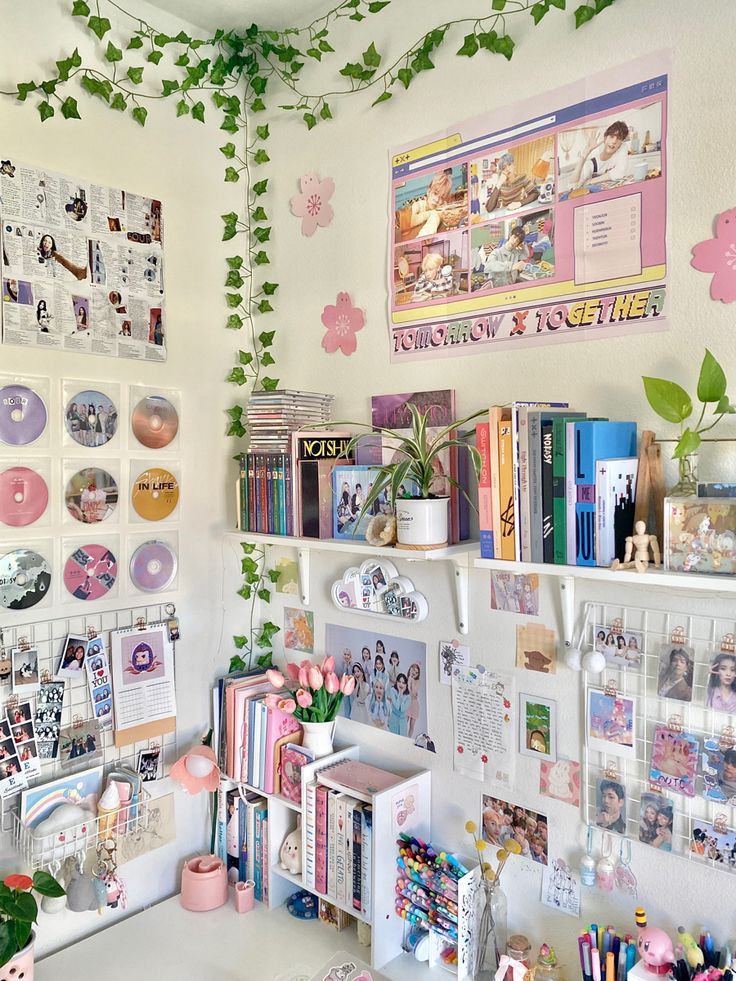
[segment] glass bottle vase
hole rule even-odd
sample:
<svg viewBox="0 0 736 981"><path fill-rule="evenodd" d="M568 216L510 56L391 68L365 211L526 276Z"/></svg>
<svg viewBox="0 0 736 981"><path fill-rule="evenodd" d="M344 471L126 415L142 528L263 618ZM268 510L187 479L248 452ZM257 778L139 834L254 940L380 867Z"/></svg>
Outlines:
<svg viewBox="0 0 736 981"><path fill-rule="evenodd" d="M482 879L476 892L474 911L474 927L472 933L471 976L474 981L493 981L499 964L500 957L506 953L507 929L507 902L505 894L496 882Z"/></svg>
<svg viewBox="0 0 736 981"><path fill-rule="evenodd" d="M698 452L677 459L678 467L678 483L668 492L668 496L675 497L684 497L695 496L697 493L698 471Z"/></svg>

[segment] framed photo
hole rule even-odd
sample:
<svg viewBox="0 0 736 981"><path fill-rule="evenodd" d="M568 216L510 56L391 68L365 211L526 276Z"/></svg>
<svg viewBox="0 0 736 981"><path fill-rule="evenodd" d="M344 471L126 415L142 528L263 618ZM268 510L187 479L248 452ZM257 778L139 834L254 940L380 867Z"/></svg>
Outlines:
<svg viewBox="0 0 736 981"><path fill-rule="evenodd" d="M556 702L537 696L519 693L519 751L521 755L555 762L557 758L556 735Z"/></svg>
<svg viewBox="0 0 736 981"><path fill-rule="evenodd" d="M664 562L666 570L687 573L733 575L736 571L736 499L721 497L665 498L665 527Z"/></svg>
<svg viewBox="0 0 736 981"><path fill-rule="evenodd" d="M25 826L33 828L48 816L59 804L72 803L81 805L93 815L96 814L97 801L102 789L103 765L91 769L67 775L58 779L24 791L21 796L20 809L20 819Z"/></svg>
<svg viewBox="0 0 736 981"><path fill-rule="evenodd" d="M657 726L654 731L649 779L656 786L690 797L695 796L695 775L697 766L699 745L697 738L690 733L674 730L666 726Z"/></svg>
<svg viewBox="0 0 736 981"><path fill-rule="evenodd" d="M660 697L686 702L692 701L694 662L694 651L692 647L674 643L664 643L660 653L657 692Z"/></svg>
<svg viewBox="0 0 736 981"><path fill-rule="evenodd" d="M502 846L509 839L514 838L521 848L520 855L546 866L549 858L548 831L548 820L547 815L482 793L481 800L481 823L483 839L496 847Z"/></svg>
<svg viewBox="0 0 736 981"><path fill-rule="evenodd" d="M643 633L633 630L614 630L607 626L596 625L594 635L594 647L598 652L603 654L608 664L619 670L633 669L638 670L642 666L644 641Z"/></svg>
<svg viewBox="0 0 736 981"><path fill-rule="evenodd" d="M40 680L38 662L38 651L34 648L13 648L11 653L12 661L13 691L24 697L40 688Z"/></svg>
<svg viewBox="0 0 736 981"><path fill-rule="evenodd" d="M594 751L613 754L620 757L636 759L635 749L635 699L618 694L608 694L603 690L589 689L588 693L586 738L589 748Z"/></svg>
<svg viewBox="0 0 736 981"><path fill-rule="evenodd" d="M672 851L674 813L674 804L672 800L659 793L653 792L645 792L641 794L640 805L638 841L664 851Z"/></svg>
<svg viewBox="0 0 736 981"><path fill-rule="evenodd" d="M102 758L102 738L99 724L97 720L88 720L62 729L59 738L59 756L61 767L65 769L75 766L81 761L89 765Z"/></svg>
<svg viewBox="0 0 736 981"><path fill-rule="evenodd" d="M596 813L595 822L596 826L613 833L626 835L626 792L625 785L619 781L610 777L604 776L596 782Z"/></svg>
<svg viewBox="0 0 736 981"><path fill-rule="evenodd" d="M77 678L84 667L89 643L88 638L69 634L63 646L56 673L57 678Z"/></svg>
<svg viewBox="0 0 736 981"><path fill-rule="evenodd" d="M702 758L703 795L706 799L729 804L736 807L736 750L732 737L721 736L704 740Z"/></svg>
<svg viewBox="0 0 736 981"><path fill-rule="evenodd" d="M152 782L158 780L160 776L161 753L160 748L154 748L139 752L137 771L141 778L142 782Z"/></svg>
<svg viewBox="0 0 736 981"><path fill-rule="evenodd" d="M706 690L706 706L712 710L736 714L736 652L720 650L711 658L709 675Z"/></svg>

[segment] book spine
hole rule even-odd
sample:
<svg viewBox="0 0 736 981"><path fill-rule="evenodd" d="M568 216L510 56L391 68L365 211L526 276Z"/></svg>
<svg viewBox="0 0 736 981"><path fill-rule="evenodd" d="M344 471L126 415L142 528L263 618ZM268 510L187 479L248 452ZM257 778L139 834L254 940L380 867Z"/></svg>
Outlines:
<svg viewBox="0 0 736 981"><path fill-rule="evenodd" d="M362 811L361 839L362 843L361 858L361 877L362 881L361 898L361 911L364 916L371 917L372 897L372 806L364 805Z"/></svg>
<svg viewBox="0 0 736 981"><path fill-rule="evenodd" d="M362 864L361 846L362 842L362 804L356 802L353 812L352 839L352 866L353 870L352 881L352 907L358 911L361 910Z"/></svg>
<svg viewBox="0 0 736 981"><path fill-rule="evenodd" d="M515 526L513 470L512 457L512 435L510 422L502 421L498 424L499 456L499 481L501 508L501 559L512 560L516 559L515 542Z"/></svg>
<svg viewBox="0 0 736 981"><path fill-rule="evenodd" d="M247 461L245 453L241 453L239 463L240 470L239 475L239 484L240 496L239 501L240 505L239 516L239 529L242 531L248 530L248 482Z"/></svg>
<svg viewBox="0 0 736 981"><path fill-rule="evenodd" d="M269 853L269 824L268 813L266 809L262 821L262 852L264 864L262 878L262 901L266 906L270 906L270 890L269 886L270 880Z"/></svg>
<svg viewBox="0 0 736 981"><path fill-rule="evenodd" d="M553 442L552 421L543 421L541 433L541 486L542 508L541 522L542 542L542 561L546 563L554 563L554 521L553 498Z"/></svg>
<svg viewBox="0 0 736 981"><path fill-rule="evenodd" d="M575 423L567 423L565 427L566 431L566 560L568 565L575 565L577 561L577 527L576 512L577 492L575 478Z"/></svg>
<svg viewBox="0 0 736 981"><path fill-rule="evenodd" d="M238 839L239 823L239 806L241 801L237 791L228 790L226 794L227 816L226 839L227 867L229 881L233 881L239 867L239 843Z"/></svg>
<svg viewBox="0 0 736 981"><path fill-rule="evenodd" d="M336 893L336 802L337 791L330 790L328 800L328 819L327 842L327 892L329 897L335 897Z"/></svg>
<svg viewBox="0 0 736 981"><path fill-rule="evenodd" d="M501 510L500 487L500 467L498 433L498 425L503 417L501 408L493 407L489 411L489 448L491 492L491 507L494 553L495 558L501 558Z"/></svg>
<svg viewBox="0 0 736 981"><path fill-rule="evenodd" d="M216 855L227 865L227 845L226 841L227 817L227 784L223 777L218 785L217 804L216 847Z"/></svg>
<svg viewBox="0 0 736 981"><path fill-rule="evenodd" d="M327 845L328 823L328 789L319 783L316 787L316 824L315 847L315 889L322 894L327 894Z"/></svg>
<svg viewBox="0 0 736 981"><path fill-rule="evenodd" d="M254 881L255 885L254 892L255 899L262 902L262 877L263 865L262 842L262 816L260 808L256 808L254 816L255 822L255 851L254 874Z"/></svg>
<svg viewBox="0 0 736 981"><path fill-rule="evenodd" d="M272 455L266 453L265 457L266 489L266 513L267 517L266 522L266 532L272 535L275 531L273 499L274 491L273 466L274 462Z"/></svg>
<svg viewBox="0 0 736 981"><path fill-rule="evenodd" d="M476 445L481 458L481 466L478 487L478 504L480 551L481 558L495 558L494 547L493 520L491 498L490 426L488 422L481 422L476 425Z"/></svg>
<svg viewBox="0 0 736 981"><path fill-rule="evenodd" d="M238 838L239 850L238 877L239 881L245 881L247 877L247 853L248 847L246 821L246 804L238 794L239 801L238 822Z"/></svg>
<svg viewBox="0 0 736 981"><path fill-rule="evenodd" d="M294 510L293 487L292 460L290 454L284 454L284 479L286 524L286 534L290 536L294 536Z"/></svg>
<svg viewBox="0 0 736 981"><path fill-rule="evenodd" d="M542 515L542 467L541 463L542 449L541 416L539 410L528 413L527 433L528 437L528 488L529 510L529 557L532 562L539 563L543 562Z"/></svg>
<svg viewBox="0 0 736 981"><path fill-rule="evenodd" d="M336 797L335 806L335 890L334 894L338 902L344 905L346 901L346 815L347 799L345 795L340 794Z"/></svg>
<svg viewBox="0 0 736 981"><path fill-rule="evenodd" d="M247 864L247 878L254 881L255 877L255 801L248 801L247 806L247 823L246 832L250 845L248 849Z"/></svg>
<svg viewBox="0 0 736 981"><path fill-rule="evenodd" d="M248 452L247 457L248 489L248 521L247 530L254 531L256 526L256 505L255 482L255 466L254 455Z"/></svg>
<svg viewBox="0 0 736 981"><path fill-rule="evenodd" d="M612 512L609 515L609 499L612 492L612 488L607 479L607 466L599 464L597 468L595 493L596 537L595 561L597 566L610 565L612 558L605 562L604 555L615 557L615 541L613 530Z"/></svg>
<svg viewBox="0 0 736 981"><path fill-rule="evenodd" d="M519 411L518 432L518 503L516 508L517 522L518 553L521 561L531 562L530 507L529 468L529 433L528 420L529 408L521 407Z"/></svg>
<svg viewBox="0 0 736 981"><path fill-rule="evenodd" d="M277 500L277 522L278 534L282 535L286 535L285 506L285 494L284 481L285 473L284 458L283 454L279 454L277 461L276 502Z"/></svg>
<svg viewBox="0 0 736 981"><path fill-rule="evenodd" d="M305 822L305 888L310 889L315 888L315 852L317 828L316 801L317 784L313 780L306 787Z"/></svg>
<svg viewBox="0 0 736 981"><path fill-rule="evenodd" d="M353 797L347 797L345 804L345 815L344 834L345 842L344 846L345 858L345 897L344 901L346 905L350 906L352 902L353 868L353 830L354 812L357 802Z"/></svg>
<svg viewBox="0 0 736 981"><path fill-rule="evenodd" d="M513 405L511 412L511 459L513 475L513 481L514 545L515 558L521 559L520 499L520 487L519 442L519 417L521 409L518 405Z"/></svg>
<svg viewBox="0 0 736 981"><path fill-rule="evenodd" d="M566 564L567 555L565 491L566 471L566 447L565 442L566 432L564 419L554 419L552 433L552 451L553 543L553 560L555 564Z"/></svg>

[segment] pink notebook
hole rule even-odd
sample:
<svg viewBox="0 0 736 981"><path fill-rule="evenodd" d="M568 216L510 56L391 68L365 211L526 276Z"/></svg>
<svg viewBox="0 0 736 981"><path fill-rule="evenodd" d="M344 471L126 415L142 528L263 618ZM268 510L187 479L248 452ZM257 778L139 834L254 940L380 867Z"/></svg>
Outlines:
<svg viewBox="0 0 736 981"><path fill-rule="evenodd" d="M344 760L320 770L317 775L321 782L325 777L332 784L337 784L341 787L358 792L366 796L378 793L402 782L403 778L393 773L356 760Z"/></svg>
<svg viewBox="0 0 736 981"><path fill-rule="evenodd" d="M285 735L289 735L300 730L301 726L298 720L277 708L268 709L267 716L266 741L265 770L263 785L263 790L269 794L273 793L275 768L274 763L274 747L277 741Z"/></svg>

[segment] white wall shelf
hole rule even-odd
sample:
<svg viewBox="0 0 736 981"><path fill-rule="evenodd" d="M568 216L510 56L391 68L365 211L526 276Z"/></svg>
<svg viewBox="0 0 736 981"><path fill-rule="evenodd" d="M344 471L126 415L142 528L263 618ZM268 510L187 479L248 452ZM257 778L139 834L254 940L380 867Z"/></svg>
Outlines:
<svg viewBox="0 0 736 981"><path fill-rule="evenodd" d="M468 573L471 559L478 554L478 541L470 541L426 551L371 545L362 540L318 539L266 534L253 532L235 532L231 535L240 540L262 545L296 549L299 571L300 595L302 604L308 607L310 603L310 556L312 551L346 553L364 556L374 555L389 558L393 561L422 562L448 561L453 563L456 601L456 616L458 631L467 635L469 627L468 600Z"/></svg>

